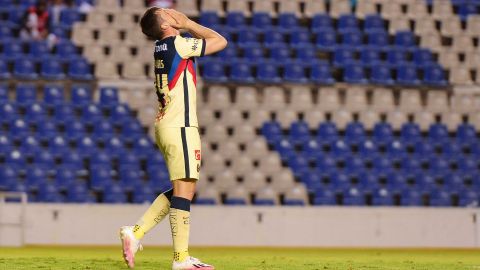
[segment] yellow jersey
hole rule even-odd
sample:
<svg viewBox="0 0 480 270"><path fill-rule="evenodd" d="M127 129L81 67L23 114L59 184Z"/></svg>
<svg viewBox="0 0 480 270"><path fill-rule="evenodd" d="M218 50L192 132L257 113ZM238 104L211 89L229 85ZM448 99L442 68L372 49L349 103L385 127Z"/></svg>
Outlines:
<svg viewBox="0 0 480 270"><path fill-rule="evenodd" d="M158 128L174 127L198 127L198 123L196 111L196 68L195 57L204 55L205 51L205 40L187 37L177 36L171 36L155 42L154 57L155 61L154 65L155 71L155 86L159 103L159 110L156 119L156 124Z"/></svg>

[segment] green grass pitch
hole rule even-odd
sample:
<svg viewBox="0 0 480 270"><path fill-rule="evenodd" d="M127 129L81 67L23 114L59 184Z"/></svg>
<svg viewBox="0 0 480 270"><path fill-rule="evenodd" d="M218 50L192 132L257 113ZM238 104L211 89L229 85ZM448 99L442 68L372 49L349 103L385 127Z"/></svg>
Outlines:
<svg viewBox="0 0 480 270"><path fill-rule="evenodd" d="M206 262L215 265L218 270L278 270L282 269L295 270L361 270L365 269L408 270L469 270L480 269L480 250L414 249L327 249L287 248L208 248L192 247L191 253ZM25 269L46 270L55 269L64 270L75 269L104 270L127 269L122 260L119 247L53 247L34 246L22 248L0 248L0 270L10 270ZM150 247L146 246L144 251L138 253L135 270L156 270L171 269L171 248Z"/></svg>

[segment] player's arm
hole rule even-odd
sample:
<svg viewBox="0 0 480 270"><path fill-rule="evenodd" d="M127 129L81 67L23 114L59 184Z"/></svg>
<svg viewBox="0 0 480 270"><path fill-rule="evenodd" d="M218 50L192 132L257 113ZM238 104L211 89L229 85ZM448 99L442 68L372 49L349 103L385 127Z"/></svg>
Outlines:
<svg viewBox="0 0 480 270"><path fill-rule="evenodd" d="M168 14L173 20L169 22L172 27L179 29L184 29L191 33L195 38L204 40L205 42L201 45L204 46L202 49L204 55L212 54L222 50L227 46L227 40L221 35L215 31L209 28L203 26L191 20L184 14L175 10L171 9L164 9L164 12Z"/></svg>

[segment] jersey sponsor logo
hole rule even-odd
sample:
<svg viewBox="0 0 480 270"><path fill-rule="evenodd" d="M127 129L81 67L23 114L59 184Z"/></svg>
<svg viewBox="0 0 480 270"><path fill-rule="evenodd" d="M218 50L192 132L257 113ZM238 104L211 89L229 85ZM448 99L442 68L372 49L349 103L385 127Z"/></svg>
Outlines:
<svg viewBox="0 0 480 270"><path fill-rule="evenodd" d="M197 167L197 173L201 172L200 171L200 165L198 162Z"/></svg>
<svg viewBox="0 0 480 270"><path fill-rule="evenodd" d="M195 159L197 160L201 160L201 151L199 150L195 150Z"/></svg>
<svg viewBox="0 0 480 270"><path fill-rule="evenodd" d="M192 50L195 51L197 50L199 44L199 40L198 39L194 39L192 47Z"/></svg>
<svg viewBox="0 0 480 270"><path fill-rule="evenodd" d="M165 42L164 44L156 45L155 48L155 52L159 52L168 50L167 44Z"/></svg>

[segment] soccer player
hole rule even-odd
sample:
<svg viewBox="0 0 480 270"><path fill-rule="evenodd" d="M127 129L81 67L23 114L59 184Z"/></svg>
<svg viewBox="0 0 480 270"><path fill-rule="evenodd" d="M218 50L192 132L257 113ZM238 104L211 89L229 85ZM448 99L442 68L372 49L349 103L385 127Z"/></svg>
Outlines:
<svg viewBox="0 0 480 270"><path fill-rule="evenodd" d="M150 38L156 40L154 49L155 83L159 103L159 110L155 123L156 142L165 158L173 188L158 196L149 208L134 226L125 226L120 229L120 236L122 243L124 259L130 268L134 268L134 258L137 251L142 248L140 241L145 234L165 218L169 214L174 252L172 270L215 269L210 265L206 264L189 255L190 207L191 201L194 195L196 182L199 178L201 155L201 148L196 111L196 68L195 57L211 54L226 48L227 43L226 39L216 32L200 25L189 19L182 13L172 9L163 9L152 7L147 10L140 21L142 32ZM185 38L179 35L179 29L186 29L194 38Z"/></svg>

